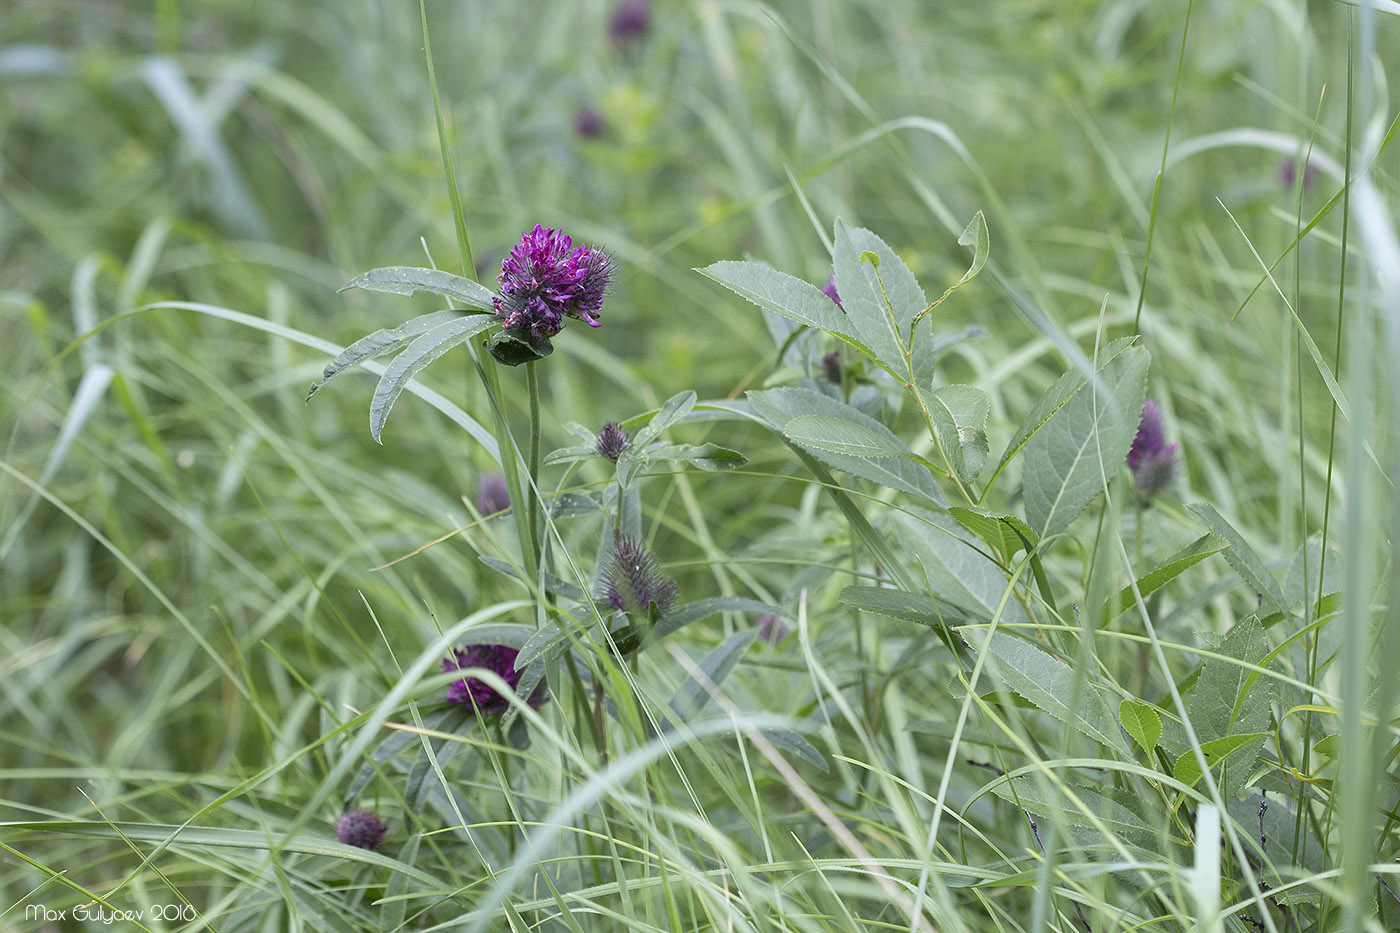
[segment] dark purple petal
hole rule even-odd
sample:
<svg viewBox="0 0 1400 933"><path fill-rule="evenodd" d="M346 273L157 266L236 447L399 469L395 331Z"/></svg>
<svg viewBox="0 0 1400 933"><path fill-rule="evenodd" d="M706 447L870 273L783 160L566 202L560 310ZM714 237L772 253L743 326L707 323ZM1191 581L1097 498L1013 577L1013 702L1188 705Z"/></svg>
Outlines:
<svg viewBox="0 0 1400 933"><path fill-rule="evenodd" d="M835 285L834 276L831 276L822 288L823 293L827 295L838 307L844 311L841 299Z"/></svg>
<svg viewBox="0 0 1400 933"><path fill-rule="evenodd" d="M560 231L536 225L534 229L523 233L521 241L511 249L497 277L501 292L493 301L496 313L503 321L504 330L518 337L528 337L536 343L546 342L563 328L565 316L581 319L593 326L599 326L600 311L611 281L612 265L609 255L582 244L575 246L571 238Z"/></svg>
<svg viewBox="0 0 1400 933"><path fill-rule="evenodd" d="M1155 400L1147 399L1144 404L1139 428L1128 454L1127 461L1134 478L1135 488L1144 496L1149 497L1169 486L1174 476L1176 444L1166 445L1163 421Z"/></svg>
<svg viewBox="0 0 1400 933"><path fill-rule="evenodd" d="M475 503L479 512L484 518L506 510L510 507L509 491L504 476L498 473L489 473L480 478Z"/></svg>
<svg viewBox="0 0 1400 933"><path fill-rule="evenodd" d="M372 811L350 811L341 816L337 822L335 831L337 840L344 844L372 851L376 850L389 830Z"/></svg>
<svg viewBox="0 0 1400 933"><path fill-rule="evenodd" d="M622 42L639 38L648 31L650 24L651 7L647 0L625 0L614 8L609 21L609 33L614 41Z"/></svg>
<svg viewBox="0 0 1400 933"><path fill-rule="evenodd" d="M773 613L764 613L757 618L756 623L759 638L767 644L775 645L786 639L792 632L791 626L785 621Z"/></svg>
<svg viewBox="0 0 1400 933"><path fill-rule="evenodd" d="M843 369L839 351L833 351L822 357L822 369L824 377L830 382L839 385L843 382Z"/></svg>
<svg viewBox="0 0 1400 933"><path fill-rule="evenodd" d="M581 137L591 139L601 137L608 130L608 122L602 113L590 105L583 105L576 112L574 118L574 131Z"/></svg>
<svg viewBox="0 0 1400 933"><path fill-rule="evenodd" d="M452 656L443 660L442 669L444 673L473 668L479 668L493 672L513 690L519 684L520 674L515 668L518 650L509 646L493 644L479 644L453 650ZM450 683L446 695L447 702L473 706L484 715L494 714L508 709L509 701L483 680L470 676Z"/></svg>
<svg viewBox="0 0 1400 933"><path fill-rule="evenodd" d="M598 433L595 444L595 449L598 454L613 462L617 462L620 457L630 446L630 437L620 426L613 422L608 422Z"/></svg>

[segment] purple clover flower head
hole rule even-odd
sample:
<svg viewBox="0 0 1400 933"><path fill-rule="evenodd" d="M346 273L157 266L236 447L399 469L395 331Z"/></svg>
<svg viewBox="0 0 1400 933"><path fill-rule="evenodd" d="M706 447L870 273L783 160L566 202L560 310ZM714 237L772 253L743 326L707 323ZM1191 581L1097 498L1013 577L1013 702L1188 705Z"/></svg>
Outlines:
<svg viewBox="0 0 1400 933"><path fill-rule="evenodd" d="M829 277L827 281L821 290L828 297L844 312L844 307L836 287L833 275Z"/></svg>
<svg viewBox="0 0 1400 933"><path fill-rule="evenodd" d="M673 608L678 593L675 581L661 573L652 554L638 541L628 536L615 539L612 551L607 558L600 577L603 585L602 599L618 611L654 619L662 617Z"/></svg>
<svg viewBox="0 0 1400 933"><path fill-rule="evenodd" d="M647 0L624 0L613 9L610 16L608 28L609 34L616 43L623 44L640 38L646 34L650 27L651 5Z"/></svg>
<svg viewBox="0 0 1400 933"><path fill-rule="evenodd" d="M770 645L777 645L790 636L792 630L789 624L774 613L764 613L757 618L756 623L759 639Z"/></svg>
<svg viewBox="0 0 1400 933"><path fill-rule="evenodd" d="M478 510L484 518L506 510L511 506L509 492L504 476L499 473L489 473L480 478L475 503Z"/></svg>
<svg viewBox="0 0 1400 933"><path fill-rule="evenodd" d="M498 644L474 644L462 649L453 649L452 656L442 661L442 671L446 673L472 668L480 668L493 672L513 690L520 682L520 672L515 669L518 649ZM501 712L508 708L510 702L494 688L478 678L467 676L450 684L446 694L446 701L473 706L485 716Z"/></svg>
<svg viewBox="0 0 1400 933"><path fill-rule="evenodd" d="M349 811L340 817L336 824L335 831L337 840L343 844L373 851L377 849L388 831L388 827L380 821L372 811Z"/></svg>
<svg viewBox="0 0 1400 933"><path fill-rule="evenodd" d="M1148 398L1144 404L1139 428L1128 454L1128 464L1134 478L1135 487L1144 498L1149 498L1169 486L1175 474L1175 444L1166 445L1162 417L1154 400Z"/></svg>
<svg viewBox="0 0 1400 933"><path fill-rule="evenodd" d="M535 347L534 359L550 352L549 340L563 328L566 316L582 320L594 327L601 326L600 312L613 272L610 255L581 244L575 245L571 237L558 230L536 225L532 231L523 232L521 241L512 248L497 277L501 293L492 300L497 316L503 320L504 334L515 343ZM533 358L528 354L519 358L493 351L502 362L517 363Z"/></svg>
<svg viewBox="0 0 1400 933"><path fill-rule="evenodd" d="M596 139L608 131L608 122L602 113L590 105L584 104L575 113L573 123L574 130L578 136L588 139Z"/></svg>
<svg viewBox="0 0 1400 933"><path fill-rule="evenodd" d="M822 357L822 372L827 381L841 386L843 379L843 368L839 351L833 351Z"/></svg>
<svg viewBox="0 0 1400 933"><path fill-rule="evenodd" d="M595 450L601 456L615 463L630 446L631 440L630 436L615 422L607 422L598 433L595 444Z"/></svg>

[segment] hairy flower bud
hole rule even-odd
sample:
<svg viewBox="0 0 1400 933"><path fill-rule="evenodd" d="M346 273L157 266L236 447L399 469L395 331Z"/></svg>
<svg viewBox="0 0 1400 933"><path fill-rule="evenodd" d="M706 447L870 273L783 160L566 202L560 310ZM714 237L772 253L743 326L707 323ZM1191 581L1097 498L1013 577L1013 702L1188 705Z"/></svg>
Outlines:
<svg viewBox="0 0 1400 933"><path fill-rule="evenodd" d="M1145 498L1149 498L1169 486L1174 478L1176 444L1166 445L1162 417L1154 400L1148 398L1144 404L1139 428L1129 451L1127 460L1137 491Z"/></svg>
<svg viewBox="0 0 1400 933"><path fill-rule="evenodd" d="M337 840L343 844L373 851L377 849L388 831L387 826L381 822L372 811L350 811L341 816L337 822L335 830Z"/></svg>
<svg viewBox="0 0 1400 933"><path fill-rule="evenodd" d="M595 450L601 456L615 463L630 446L631 438L616 422L608 422L598 432L595 443Z"/></svg>
<svg viewBox="0 0 1400 933"><path fill-rule="evenodd" d="M616 610L649 618L658 618L665 615L674 605L677 595L675 581L661 573L652 554L637 540L627 537L617 538L602 570L603 599Z"/></svg>

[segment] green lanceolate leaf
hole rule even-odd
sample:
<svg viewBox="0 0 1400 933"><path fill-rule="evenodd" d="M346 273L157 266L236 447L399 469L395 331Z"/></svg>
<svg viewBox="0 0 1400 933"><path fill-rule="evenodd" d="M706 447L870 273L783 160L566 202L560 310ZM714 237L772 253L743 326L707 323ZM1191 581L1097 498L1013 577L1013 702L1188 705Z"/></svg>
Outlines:
<svg viewBox="0 0 1400 933"><path fill-rule="evenodd" d="M960 287L975 278L981 271L989 258L990 242L988 231L983 212L979 210L956 241L962 246L970 246L974 248L974 259L968 270L953 287Z"/></svg>
<svg viewBox="0 0 1400 933"><path fill-rule="evenodd" d="M1032 437L1087 384L1086 375L1077 368L1063 374L1038 401L1023 421L1004 452L996 469L997 474L1021 451ZM1132 345L1137 338L1125 337L1114 341L1100 351L1097 360L1100 370Z"/></svg>
<svg viewBox="0 0 1400 933"><path fill-rule="evenodd" d="M1224 554L1225 559L1242 579L1263 598L1264 604L1261 608L1268 612L1283 612L1287 607L1281 588L1275 578L1269 573L1262 560L1246 542L1237 530L1208 503L1198 503L1187 506L1187 510L1204 524L1207 529L1227 541L1231 547Z"/></svg>
<svg viewBox="0 0 1400 933"><path fill-rule="evenodd" d="M1155 708L1149 704L1126 697L1119 705L1119 720L1124 729L1144 751L1151 755L1162 735L1162 725L1160 717Z"/></svg>
<svg viewBox="0 0 1400 933"><path fill-rule="evenodd" d="M983 552L979 541L947 515L911 506L891 516L890 523L904 555L912 565L911 576L926 583L932 597L955 608L971 619L992 620L1002 603L1001 617L1003 621L1015 623L1028 621L1025 608L1015 594L1006 595L1010 584L1007 574L994 558Z"/></svg>
<svg viewBox="0 0 1400 933"><path fill-rule="evenodd" d="M985 428L990 409L990 399L983 390L967 385L942 386L928 394L919 389L919 396L929 413L940 443L953 471L961 483L968 486L975 481L986 462L989 449Z"/></svg>
<svg viewBox="0 0 1400 933"><path fill-rule="evenodd" d="M1161 565L1137 580L1136 586L1144 599L1193 566L1211 555L1227 550L1230 546L1229 542L1218 535L1212 533L1203 536L1174 555ZM1128 586L1104 602L1102 610L1102 624L1108 624L1136 605L1132 586Z"/></svg>
<svg viewBox="0 0 1400 933"><path fill-rule="evenodd" d="M1108 481L1122 466L1138 428L1145 395L1149 355L1143 348L1129 347L1098 371L1099 383L1086 385L1055 412L1026 443L1023 477L1026 519L1042 538L1064 531L1086 506L1105 489Z"/></svg>
<svg viewBox="0 0 1400 933"><path fill-rule="evenodd" d="M677 606L657 622L648 637L648 643L667 637L685 626L724 611L760 613L772 613L791 619L791 614L781 608L743 597L712 597Z"/></svg>
<svg viewBox="0 0 1400 933"><path fill-rule="evenodd" d="M940 607L939 603L929 596L886 587L846 586L840 593L838 599L841 603L863 611L914 622L932 627L944 627L951 622L965 621L965 615L951 606Z"/></svg>
<svg viewBox="0 0 1400 933"><path fill-rule="evenodd" d="M853 328L844 314L827 295L814 285L758 262L746 261L719 261L698 271L756 305L798 323L839 335L855 336Z"/></svg>
<svg viewBox="0 0 1400 933"><path fill-rule="evenodd" d="M839 220L836 224L834 260L835 283L847 316L860 342L869 350L872 357L894 373L904 373L907 368L903 349L909 321L927 305L916 282L892 250L869 231L849 227ZM878 269L864 258L867 253L878 256L881 261Z"/></svg>
<svg viewBox="0 0 1400 933"><path fill-rule="evenodd" d="M1033 549L1040 539L1033 529L1017 516L997 514L984 509L961 506L948 508L949 514L962 525L984 541L1005 560L1009 561L1020 549L1028 547Z"/></svg>
<svg viewBox="0 0 1400 933"><path fill-rule="evenodd" d="M790 422L799 417L822 416L852 422L883 436L883 443L904 445L885 425L854 408L813 390L795 387L748 392L748 398L755 412L776 431L783 433ZM887 487L909 493L921 499L941 505L945 502L926 466L917 463L903 455L867 458L824 449L793 440L797 446L833 468Z"/></svg>
<svg viewBox="0 0 1400 933"><path fill-rule="evenodd" d="M747 459L739 452L712 444L707 443L698 445L680 444L667 444L652 447L641 453L641 457L647 461L671 461L691 463L702 470L711 471L720 471L737 469L747 464Z"/></svg>
<svg viewBox="0 0 1400 933"><path fill-rule="evenodd" d="M1256 747L1268 738L1268 733L1247 733L1226 736L1201 744L1201 750L1207 764L1212 769L1229 758L1237 757L1242 760L1253 757L1241 754L1252 746ZM1189 749L1175 761L1173 777L1187 786L1194 786L1203 776L1195 751Z"/></svg>
<svg viewBox="0 0 1400 933"><path fill-rule="evenodd" d="M307 396L308 400L333 377L348 369L389 352L398 350L405 346L413 339L436 326L462 318L463 312L452 310L444 310L418 316L395 328L378 330L357 340L344 349L324 370L320 382L312 385Z"/></svg>
<svg viewBox="0 0 1400 933"><path fill-rule="evenodd" d="M414 339L387 367L375 389L370 408L370 426L373 439L381 444L380 435L391 408L407 384L418 372L452 348L466 342L471 336L494 325L495 317L487 315L471 315L458 317L430 328Z"/></svg>
<svg viewBox="0 0 1400 933"><path fill-rule="evenodd" d="M1094 740L1125 754L1129 751L1119 731L1118 724L1104 699L1092 684L1084 683L1078 687L1078 707L1071 707L1070 702L1075 691L1073 669L1026 640L998 630L988 641L983 629L961 629L963 636L976 651L989 650L995 662L993 669L1008 687L1031 702L1039 709Z"/></svg>
<svg viewBox="0 0 1400 933"><path fill-rule="evenodd" d="M863 458L905 457L911 459L920 459L887 428L877 423L874 427L867 423L826 415L801 415L787 422L783 429L784 436L806 448Z"/></svg>
<svg viewBox="0 0 1400 933"><path fill-rule="evenodd" d="M494 293L489 289L469 279L434 269L418 267L386 267L369 271L353 279L339 290L343 291L354 288L407 296L419 291L429 291L458 300L469 307L484 311L492 311Z"/></svg>
<svg viewBox="0 0 1400 933"><path fill-rule="evenodd" d="M658 438L665 430L692 410L697 400L696 394L692 391L686 390L668 399L658 410L649 423L640 429L632 439L633 449L642 448Z"/></svg>

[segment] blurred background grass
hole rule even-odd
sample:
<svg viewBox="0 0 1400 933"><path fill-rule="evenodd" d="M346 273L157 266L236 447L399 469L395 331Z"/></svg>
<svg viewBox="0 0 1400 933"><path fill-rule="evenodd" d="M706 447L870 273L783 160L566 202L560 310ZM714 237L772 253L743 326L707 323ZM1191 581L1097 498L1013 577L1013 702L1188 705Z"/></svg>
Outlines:
<svg viewBox="0 0 1400 933"><path fill-rule="evenodd" d="M434 306L336 289L365 268L434 261L453 272L456 253L414 4L373 2L111 3L15 0L0 30L0 383L7 472L0 476L0 594L7 811L91 816L73 782L92 781L134 818L174 821L373 702L398 675L379 641L411 656L446 623L519 592L473 559L493 546L483 528L385 570L371 570L474 520L465 504L492 463L436 412L406 396L377 448L364 428L368 384L355 375L302 404L326 356L247 328L187 312L137 309L156 300L197 301L239 310L341 343ZM1064 362L1048 339L1063 330L1088 347L1102 305L1110 335L1132 332L1169 113L1173 148L1156 212L1141 328L1154 355L1152 390L1167 410L1192 495L1216 503L1272 561L1283 565L1322 523L1331 405L1315 367L1301 365L1288 313L1263 274L1217 197L1271 264L1338 188L1345 147L1348 7L1333 3L1196 2L1183 48L1183 3L1022 0L993 4L886 2L656 2L647 33L618 42L608 35L609 3L429 3L435 62L480 279L490 285L506 248L537 221L613 250L621 270L599 332L567 331L545 371L546 450L570 441L557 425L626 418L687 387L704 397L731 396L765 375L774 355L762 318L689 270L748 255L820 284L831 268L824 241L836 216L879 232L935 295L967 265L954 239L974 211L985 210L1003 277L1051 322L1043 334L986 275L941 308L940 331L981 324L989 333L947 362L946 381L974 381L993 393L993 452ZM734 585L722 555L775 598L795 592L804 567L842 558L839 528L788 482L789 455L768 437L730 428L756 476L679 478L651 491L647 523L690 597ZM1275 271L1326 361L1336 354L1340 223L1331 215ZM1374 111L1356 114L1358 135L1390 128L1399 19L1377 16ZM473 371L445 361L427 381L471 412L486 412ZM259 790L257 807L288 806L324 769L300 764ZM1389 148L1373 168L1382 196L1397 204L1397 160ZM910 705L947 703L941 684L908 685ZM891 627L890 659L928 636ZM1251 608L1219 599L1216 627ZM1309 147L1317 170L1294 173Z"/></svg>

